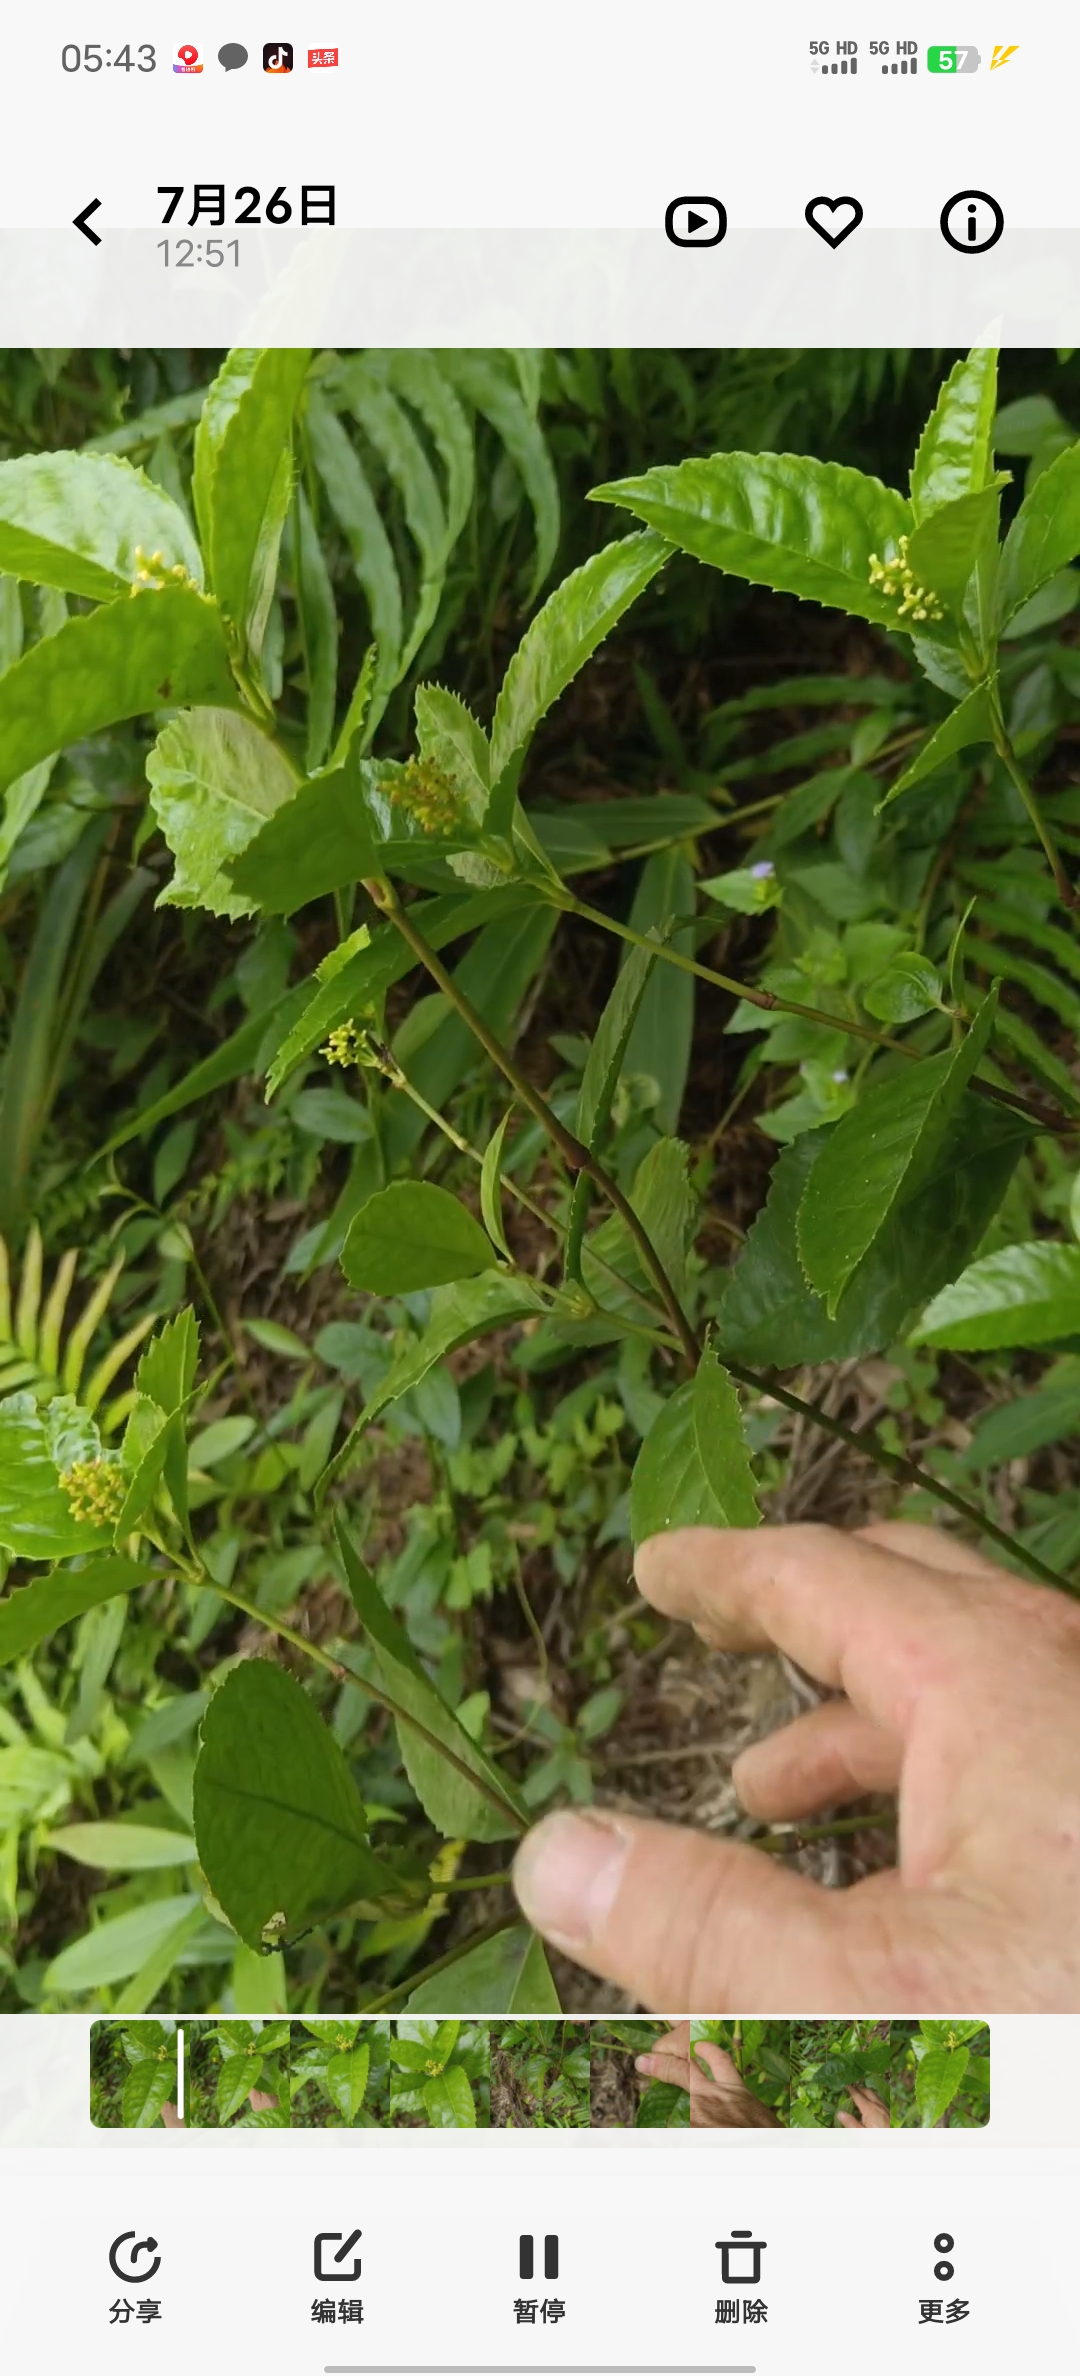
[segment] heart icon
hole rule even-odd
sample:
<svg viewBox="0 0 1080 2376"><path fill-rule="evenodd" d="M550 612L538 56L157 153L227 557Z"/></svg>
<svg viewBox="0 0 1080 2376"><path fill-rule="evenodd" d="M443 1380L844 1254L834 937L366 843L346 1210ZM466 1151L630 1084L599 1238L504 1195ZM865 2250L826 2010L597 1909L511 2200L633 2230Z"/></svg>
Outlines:
<svg viewBox="0 0 1080 2376"><path fill-rule="evenodd" d="M822 195L810 201L805 210L805 220L835 250L858 226L863 218L863 208L858 200L848 195L832 199Z"/></svg>

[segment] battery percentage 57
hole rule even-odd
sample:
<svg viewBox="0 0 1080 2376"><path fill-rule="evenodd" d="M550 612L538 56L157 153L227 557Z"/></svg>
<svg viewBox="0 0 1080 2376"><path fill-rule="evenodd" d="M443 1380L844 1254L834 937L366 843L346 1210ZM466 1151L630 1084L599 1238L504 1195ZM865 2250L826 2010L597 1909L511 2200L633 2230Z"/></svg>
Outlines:
<svg viewBox="0 0 1080 2376"><path fill-rule="evenodd" d="M979 49L969 46L946 45L929 48L927 54L928 71L941 74L972 73L978 70L981 61Z"/></svg>

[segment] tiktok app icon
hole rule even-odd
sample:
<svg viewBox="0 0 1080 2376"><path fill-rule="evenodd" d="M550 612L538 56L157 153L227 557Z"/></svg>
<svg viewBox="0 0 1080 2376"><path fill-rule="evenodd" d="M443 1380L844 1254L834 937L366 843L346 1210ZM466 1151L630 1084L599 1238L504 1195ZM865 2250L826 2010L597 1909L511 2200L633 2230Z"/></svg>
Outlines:
<svg viewBox="0 0 1080 2376"><path fill-rule="evenodd" d="M275 74L285 74L293 72L293 48L290 43L266 43L263 48L263 68L266 73Z"/></svg>

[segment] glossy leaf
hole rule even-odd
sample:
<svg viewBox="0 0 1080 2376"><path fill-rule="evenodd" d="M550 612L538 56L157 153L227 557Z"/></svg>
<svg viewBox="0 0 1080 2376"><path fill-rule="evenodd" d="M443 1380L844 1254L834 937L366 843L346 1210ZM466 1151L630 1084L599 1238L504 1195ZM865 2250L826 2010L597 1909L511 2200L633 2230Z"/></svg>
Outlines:
<svg viewBox="0 0 1080 2376"><path fill-rule="evenodd" d="M741 1413L735 1389L713 1351L704 1352L694 1379L679 1387L661 1409L639 1453L631 1481L631 1533L635 1545L654 1535L684 1526L753 1527L759 1520L756 1491L743 1433Z"/></svg>
<svg viewBox="0 0 1080 2376"><path fill-rule="evenodd" d="M278 549L291 495L290 443L293 418L310 359L309 349L233 349L209 389L195 436L193 495L210 585L242 648L258 654L276 571Z"/></svg>
<svg viewBox="0 0 1080 2376"><path fill-rule="evenodd" d="M258 2085L263 2066L263 2057L245 2052L225 2057L219 2071L216 2094L217 2119L220 2125L225 2126L244 2105L251 2090Z"/></svg>
<svg viewBox="0 0 1080 2376"><path fill-rule="evenodd" d="M453 784L478 822L482 819L490 791L490 754L486 735L465 703L456 695L437 685L423 684L416 689L415 710L419 756L434 765Z"/></svg>
<svg viewBox="0 0 1080 2376"><path fill-rule="evenodd" d="M133 2065L126 2076L122 2094L122 2120L125 2130L149 2129L159 2120L165 2103L176 2100L179 2067L173 2056L162 2062L155 2057L145 2056Z"/></svg>
<svg viewBox="0 0 1080 2376"><path fill-rule="evenodd" d="M194 1826L201 1864L212 1892L240 1937L250 1946L259 1947L267 1933L275 1945L328 1918L359 1898L382 1895L390 1874L368 1845L364 1808L342 1751L301 1687L285 1670L254 1658L236 1667L217 1691L204 1718L194 1784Z"/></svg>
<svg viewBox="0 0 1080 2376"><path fill-rule="evenodd" d="M990 1039L996 1010L994 993L985 1002L959 1050L923 1060L903 1073L872 1085L831 1134L811 1172L799 1211L797 1230L799 1255L810 1283L822 1295L833 1318L850 1279L899 1202L908 1200L933 1172L952 1119Z"/></svg>
<svg viewBox="0 0 1080 2376"><path fill-rule="evenodd" d="M1001 558L998 594L1000 624L1004 625L1043 586L1080 553L1080 444L1073 444L1040 474L1026 495L1006 537Z"/></svg>
<svg viewBox="0 0 1080 2376"><path fill-rule="evenodd" d="M944 2045L930 2045L919 2059L915 2081L915 2098L923 2128L935 2128L943 2119L958 2092L968 2068L969 2047L959 2046L952 2049Z"/></svg>
<svg viewBox="0 0 1080 2376"><path fill-rule="evenodd" d="M513 1109L508 1107L484 1151L480 1181L480 1197L482 1217L490 1239L508 1262L513 1260L505 1233L502 1211L501 1178L506 1139Z"/></svg>
<svg viewBox="0 0 1080 2376"><path fill-rule="evenodd" d="M192 588L177 585L105 605L90 614L70 618L59 630L36 644L0 678L0 790L54 752L126 719L138 717L161 707L188 703L236 706L239 697L230 671L220 615L215 605Z"/></svg>
<svg viewBox="0 0 1080 2376"><path fill-rule="evenodd" d="M930 736L878 805L882 809L964 749L978 743L992 742L993 737L992 684L984 681L968 692L938 728Z"/></svg>
<svg viewBox="0 0 1080 2376"><path fill-rule="evenodd" d="M128 592L152 556L157 576L177 569L201 587L202 569L200 553L180 508L139 469L113 455L61 452L24 455L0 463L0 568L29 583L50 586L99 603Z"/></svg>
<svg viewBox="0 0 1080 2376"><path fill-rule="evenodd" d="M71 1621L107 1601L153 1581L153 1570L116 1553L90 1560L78 1569L60 1568L6 1592L0 1599L0 1665L11 1664ZM11 1482L4 1469L3 1449L5 1440L0 1431L0 1510ZM55 1532L63 1532L63 1514L57 1511ZM52 1554L23 1550L22 1557L40 1557ZM76 1550L87 1549L85 1529ZM59 1556L72 1556L70 1539ZM35 1501L35 1523L40 1505ZM71 1516L65 1497L64 1510Z"/></svg>
<svg viewBox="0 0 1080 2376"><path fill-rule="evenodd" d="M350 1223L340 1262L351 1287L384 1297L413 1292L477 1274L495 1267L495 1251L484 1229L458 1197L431 1182L399 1180L370 1198Z"/></svg>
<svg viewBox="0 0 1080 2376"><path fill-rule="evenodd" d="M688 1177L689 1149L675 1139L661 1139L648 1149L641 1161L629 1191L629 1201L643 1224L677 1294L684 1292L687 1256L695 1231L699 1204ZM645 1270L642 1257L620 1214L611 1213L585 1241L582 1254L583 1279L603 1308L623 1310L624 1304L608 1274L612 1268L639 1291L655 1297L655 1285ZM625 1298L625 1310L640 1313L640 1306Z"/></svg>
<svg viewBox="0 0 1080 2376"><path fill-rule="evenodd" d="M870 579L872 558L890 558L913 522L905 499L876 479L845 466L792 455L730 453L658 468L593 490L592 500L613 502L629 510L673 544L728 573L892 627L906 628L895 598L889 599Z"/></svg>
<svg viewBox="0 0 1080 2376"><path fill-rule="evenodd" d="M908 1201L901 1200L851 1280L834 1320L805 1277L796 1250L796 1221L806 1182L831 1134L823 1129L805 1133L784 1151L774 1169L766 1205L753 1224L722 1300L718 1330L719 1352L753 1366L788 1369L882 1351L895 1342L915 1309L969 1263L1003 1197L1027 1137L1024 1124L969 1091L958 1105L931 1175Z"/></svg>
<svg viewBox="0 0 1080 2376"><path fill-rule="evenodd" d="M497 700L491 735L491 779L495 786L524 754L541 719L669 557L670 547L661 536L637 533L605 547L560 584L531 623L508 668Z"/></svg>
<svg viewBox="0 0 1080 2376"><path fill-rule="evenodd" d="M993 470L993 439L997 386L997 349L976 348L954 365L941 389L918 445L911 473L911 499L915 521L920 523L947 505L986 485Z"/></svg>
<svg viewBox="0 0 1080 2376"><path fill-rule="evenodd" d="M225 709L199 708L174 717L159 736L146 762L152 811L176 862L172 878L158 904L203 908L235 919L251 910L233 888L227 866L252 842L268 818L295 798L298 779L276 744L248 720Z"/></svg>
<svg viewBox="0 0 1080 2376"><path fill-rule="evenodd" d="M380 1682L398 1707L417 1720L431 1740L409 1723L398 1721L398 1741L406 1773L430 1821L448 1838L496 1840L520 1835L523 1813L512 1784L483 1753L436 1690L402 1626L389 1609L374 1580L358 1556L343 1526L336 1529L350 1595L373 1648ZM455 1765L439 1755L437 1742L452 1750ZM467 1774L476 1776L484 1788L473 1788Z"/></svg>
<svg viewBox="0 0 1080 2376"><path fill-rule="evenodd" d="M451 2001L472 2019L497 2014L540 2015L557 2014L561 2009L541 1940L525 1924L516 1923L457 1958L449 1970L422 1983L407 1999L405 2010L410 2013L435 2012Z"/></svg>
<svg viewBox="0 0 1080 2376"><path fill-rule="evenodd" d="M866 1010L877 1019L892 1024L906 1023L940 1006L943 998L943 984L936 968L927 960L915 952L905 952L892 959L882 972L874 977L861 995Z"/></svg>
<svg viewBox="0 0 1080 2376"><path fill-rule="evenodd" d="M454 2064L440 2073L427 2079L421 2091L430 2126L437 2128L476 2128L476 2109L469 2077L460 2065Z"/></svg>
<svg viewBox="0 0 1080 2376"><path fill-rule="evenodd" d="M326 759L333 733L337 680L339 628L334 591L306 495L297 488L292 543L292 563L307 685L306 769L309 773L320 767Z"/></svg>
<svg viewBox="0 0 1080 2376"><path fill-rule="evenodd" d="M1037 1346L1080 1334L1080 1247L1046 1239L1005 1247L975 1262L929 1304L915 1332L914 1341L965 1351Z"/></svg>
<svg viewBox="0 0 1080 2376"><path fill-rule="evenodd" d="M317 897L386 871L384 854L379 850L376 825L364 796L373 771L351 754L344 764L308 780L270 820L262 824L244 852L232 861L227 871L241 914L255 908L267 914L290 915Z"/></svg>
<svg viewBox="0 0 1080 2376"><path fill-rule="evenodd" d="M350 2124L362 2106L367 2084L370 2059L370 2044L366 2042L330 2055L326 2065L325 2084L335 2107Z"/></svg>
<svg viewBox="0 0 1080 2376"><path fill-rule="evenodd" d="M998 477L938 508L911 533L906 558L915 577L958 617L962 616L964 593L978 562L991 560L996 550L1001 490L1008 477Z"/></svg>

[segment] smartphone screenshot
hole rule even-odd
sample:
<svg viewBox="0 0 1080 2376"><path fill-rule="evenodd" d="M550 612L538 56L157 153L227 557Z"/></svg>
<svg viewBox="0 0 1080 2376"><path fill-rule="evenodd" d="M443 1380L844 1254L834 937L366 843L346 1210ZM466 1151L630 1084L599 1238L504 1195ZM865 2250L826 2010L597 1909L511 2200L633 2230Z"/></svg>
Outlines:
<svg viewBox="0 0 1080 2376"><path fill-rule="evenodd" d="M144 9L62 3L8 24L0 182L0 2173L4 2359L50 2376L257 2370L283 2376L989 2376L1074 2365L1080 2340L1073 2236L1080 2162L1080 214L1074 162L1080 31L1041 0L1002 18L905 7L617 10L607 1Z"/></svg>

